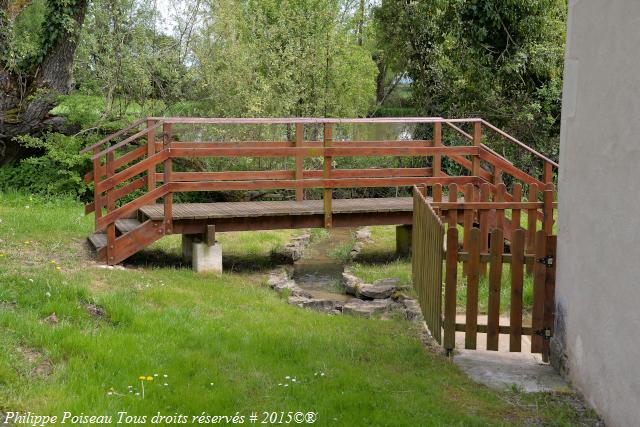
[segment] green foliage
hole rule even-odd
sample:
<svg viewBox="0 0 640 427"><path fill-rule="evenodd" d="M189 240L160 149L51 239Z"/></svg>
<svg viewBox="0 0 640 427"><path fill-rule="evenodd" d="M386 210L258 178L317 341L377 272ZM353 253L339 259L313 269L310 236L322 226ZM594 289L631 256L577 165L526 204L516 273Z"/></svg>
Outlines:
<svg viewBox="0 0 640 427"><path fill-rule="evenodd" d="M85 195L88 189L82 178L88 167L88 156L78 154L85 143L81 137L68 136L58 133L50 133L38 138L26 135L19 137L20 144L44 155L37 155L24 159L18 163L0 168L0 190L19 189L33 194L54 195L67 195L75 197L81 197Z"/></svg>
<svg viewBox="0 0 640 427"><path fill-rule="evenodd" d="M376 12L377 24L382 34L381 41L385 49L402 52L403 65L413 81L413 96L416 107L423 115L453 117L480 116L515 135L524 142L551 157L557 159L559 134L566 7L565 0L492 0L482 1L446 0L426 1L384 0ZM527 169L538 166L520 152L511 152L511 147L493 140L492 147L507 154L511 159L520 158L518 166Z"/></svg>
<svg viewBox="0 0 640 427"><path fill-rule="evenodd" d="M349 30L349 23L341 21L340 2L333 0L321 0L310 2L289 0L249 1L245 3L226 0L212 6L194 46L194 55L199 66L196 71L201 90L201 98L208 100L213 115L220 116L358 116L366 113L374 95L376 68L367 50L353 43Z"/></svg>

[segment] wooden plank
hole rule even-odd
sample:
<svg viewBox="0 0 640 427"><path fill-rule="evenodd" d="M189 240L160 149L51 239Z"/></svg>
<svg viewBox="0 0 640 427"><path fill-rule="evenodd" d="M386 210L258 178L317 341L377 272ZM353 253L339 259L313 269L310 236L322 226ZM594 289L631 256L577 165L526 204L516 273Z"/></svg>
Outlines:
<svg viewBox="0 0 640 427"><path fill-rule="evenodd" d="M164 210L164 232L168 234L172 234L173 212L172 214L173 204L173 191L169 191L163 196ZM172 159L170 156L163 162L164 175L163 182L169 185L172 181ZM165 123L163 126L163 143L166 151L170 145L172 134L171 124Z"/></svg>
<svg viewBox="0 0 640 427"><path fill-rule="evenodd" d="M552 261L546 269L545 280L545 295L543 328L550 329L550 335L553 336L554 332L555 308L555 283L557 259L557 236L546 236L546 254ZM542 345L542 353L543 361L548 362L550 354L550 343L549 339L544 339Z"/></svg>
<svg viewBox="0 0 640 427"><path fill-rule="evenodd" d="M147 156L148 158L154 155L156 150L155 131L150 129L153 128L154 122L151 120L147 120L147 127L148 131L147 136ZM152 164L147 171L147 191L150 191L154 189L156 185L156 166Z"/></svg>
<svg viewBox="0 0 640 427"><path fill-rule="evenodd" d="M116 256L112 263L116 264L126 259L160 238L164 235L161 222L148 220L135 229L117 238L115 242Z"/></svg>
<svg viewBox="0 0 640 427"><path fill-rule="evenodd" d="M483 147L480 147L480 152L479 157L483 160L500 169L504 172L525 183L530 184L534 184L543 185L542 182L524 172L508 162L496 156Z"/></svg>
<svg viewBox="0 0 640 427"><path fill-rule="evenodd" d="M115 222L112 222L107 225L106 233L107 237L107 245L106 249L107 257L107 263L113 266L113 261L115 258L115 249L116 231ZM115 153L112 151L107 153L106 158L106 175L107 179L111 178L114 174L115 171L113 163L115 158ZM106 198L107 214L115 210L115 200L113 196L113 190L109 189L106 193Z"/></svg>
<svg viewBox="0 0 640 427"><path fill-rule="evenodd" d="M121 171L97 184L98 191L103 192L133 177L146 171L150 167L165 161L169 156L168 151L162 151L131 166L122 171Z"/></svg>
<svg viewBox="0 0 640 427"><path fill-rule="evenodd" d="M150 128L146 128L127 138L113 145L102 151L95 154L92 158L93 159L101 157L104 155L130 143L138 139L143 136L147 135L151 131L157 129L164 122L160 121L154 125Z"/></svg>
<svg viewBox="0 0 640 427"><path fill-rule="evenodd" d="M432 196L433 202L437 203L442 201L442 185L438 183L433 186L432 191ZM435 209L436 214L439 216L441 215L441 211L439 209ZM431 205L433 208L433 203Z"/></svg>
<svg viewBox="0 0 640 427"><path fill-rule="evenodd" d="M553 215L554 211L553 207L554 195L554 187L553 183L547 183L544 190L543 197L543 228L548 236L553 233L553 228L554 220Z"/></svg>
<svg viewBox="0 0 640 427"><path fill-rule="evenodd" d="M464 184L475 181L476 177L394 177L392 178L362 178L340 179L306 179L298 181L294 180L272 180L199 182L175 182L171 183L170 188L172 192L191 191L213 191L236 190L281 189L310 188L342 188L365 187L380 187L409 186L421 183L430 182L434 182L449 183L453 182Z"/></svg>
<svg viewBox="0 0 640 427"><path fill-rule="evenodd" d="M490 249L491 257L489 279L488 323L487 342L487 350L498 350L498 346L500 307L501 277L502 277L502 255L504 242L502 229L497 228L491 232L491 245Z"/></svg>
<svg viewBox="0 0 640 427"><path fill-rule="evenodd" d="M456 308L457 280L457 250L447 250L445 273L445 298L444 321L444 349L451 350L455 348L455 327L457 307ZM458 236L458 231L456 227L449 227L447 230L447 248L457 248Z"/></svg>
<svg viewBox="0 0 640 427"><path fill-rule="evenodd" d="M119 136L123 135L130 130L136 127L145 122L145 119L139 119L126 127L116 132L97 142L90 146L84 148L78 153L83 154L87 152L92 151L96 153L100 152L99 147Z"/></svg>
<svg viewBox="0 0 640 427"><path fill-rule="evenodd" d="M465 349L476 349L477 341L478 298L478 294L480 271L480 264L481 234L479 228L474 227L470 230L469 247L469 260L467 270L467 293L466 318Z"/></svg>
<svg viewBox="0 0 640 427"><path fill-rule="evenodd" d="M93 160L93 169L94 191L94 202L95 222L96 229L99 221L102 215L102 209L103 203L101 197L101 192L99 188L101 176L99 172L100 166L100 161L98 158ZM97 147L93 150L96 152L100 149Z"/></svg>
<svg viewBox="0 0 640 427"><path fill-rule="evenodd" d="M208 181L233 181L267 179L296 179L296 171L290 170L266 170L264 171L237 171L215 172L174 172L172 175L173 181L187 182ZM432 174L432 168L371 168L367 169L332 169L331 174L333 178L400 177L430 177ZM324 172L319 170L305 170L303 175L307 178L322 178ZM156 178L157 182L162 182L163 178L163 174L156 174Z"/></svg>
<svg viewBox="0 0 640 427"><path fill-rule="evenodd" d="M216 238L215 231L216 230L215 225L211 224L206 225L205 238L205 243L209 246L214 246L216 242Z"/></svg>
<svg viewBox="0 0 640 427"><path fill-rule="evenodd" d="M553 166L552 164L548 162L544 162L543 180L544 184L549 183L553 184Z"/></svg>
<svg viewBox="0 0 640 427"><path fill-rule="evenodd" d="M489 212L485 209L481 209L479 212L480 233L481 247L482 252L488 252L489 244ZM491 186L487 183L483 183L480 187L480 203L488 203L491 193ZM488 265L487 262L482 261L480 267L481 274L483 277L487 275L487 269Z"/></svg>
<svg viewBox="0 0 640 427"><path fill-rule="evenodd" d="M145 144L126 153L115 159L114 164L115 170L116 170L136 160L141 157L147 153L147 147ZM93 178L93 171L86 174L84 178L85 183L96 182ZM104 165L100 165L98 169L98 174L101 178L106 174L106 169Z"/></svg>
<svg viewBox="0 0 640 427"><path fill-rule="evenodd" d="M485 122L481 119L477 118L445 119L440 117L396 117L354 118L316 118L308 117L286 118L217 118L195 117L150 117L150 119L163 120L168 123L183 124L242 124L246 125L253 124L269 125L274 124L302 123L309 124L322 124L326 123L333 124L372 124L395 123L432 123L436 122L449 123L464 123Z"/></svg>
<svg viewBox="0 0 640 427"><path fill-rule="evenodd" d="M546 266L540 262L534 262L534 270L532 322L532 327L534 331L541 331L544 327L544 312L545 294ZM545 258L546 254L546 234L543 229L536 233L535 250L535 255L537 259ZM543 350L543 337L534 334L532 337L531 353L541 353Z"/></svg>
<svg viewBox="0 0 640 427"><path fill-rule="evenodd" d="M458 187L456 183L451 183L448 187L449 192L448 199L449 197L449 202L453 203L457 203L458 191ZM457 210L447 211L448 227L451 228L457 228ZM457 243L454 249L457 250Z"/></svg>
<svg viewBox="0 0 640 427"><path fill-rule="evenodd" d="M496 227L504 232L505 226L505 211L506 207L498 207L504 202L506 191L505 184L501 183L496 186L496 194L495 201L494 205L496 206Z"/></svg>
<svg viewBox="0 0 640 427"><path fill-rule="evenodd" d="M538 213L536 209L529 209L527 212L527 219L528 223L527 228L527 245L526 249L528 253L533 253L535 252L537 221ZM530 184L529 187L528 202L538 202L538 188L537 184ZM533 272L533 262L527 262L527 273L530 274Z"/></svg>
<svg viewBox="0 0 640 427"><path fill-rule="evenodd" d="M246 141L176 141L172 142L172 148L194 148L198 149L211 148L287 148L292 147L323 148L323 141L302 141L299 145L294 141L270 141L248 140ZM431 140L369 140L365 141L359 140L352 140L350 141L334 141L331 147L344 147L348 148L357 147L376 147L380 148L389 147L417 147L432 146ZM162 145L158 143L157 148L162 150Z"/></svg>
<svg viewBox="0 0 640 427"><path fill-rule="evenodd" d="M512 230L517 230L515 229L521 228L521 210L527 208L523 207L511 207L512 213L511 211L511 216ZM522 185L519 183L514 183L512 189L512 199L513 203L520 203L522 196Z"/></svg>
<svg viewBox="0 0 640 427"><path fill-rule="evenodd" d="M433 144L435 147L442 146L442 124L438 122L433 124ZM441 176L441 158L442 158L441 154L435 154L433 157L433 176Z"/></svg>
<svg viewBox="0 0 640 427"><path fill-rule="evenodd" d="M511 330L510 326L506 325L500 325L498 330L500 334L510 334ZM488 333L488 325L484 324L478 324L476 327L478 333ZM462 323L456 323L455 328L456 332L466 332L466 324ZM522 335L531 335L532 331L531 327L522 327Z"/></svg>
<svg viewBox="0 0 640 427"><path fill-rule="evenodd" d="M234 148L180 148L176 145L171 147L171 157L185 157L189 158L206 157L295 157L301 155L309 157L368 157L391 156L431 156L438 154L447 156L452 155L475 155L478 151L478 147L467 147L463 146L455 147L444 146L438 147L364 147L360 146L346 147L284 147L246 148L242 147Z"/></svg>
<svg viewBox="0 0 640 427"><path fill-rule="evenodd" d="M304 175L304 156L298 155L295 160L295 179L299 180L303 179ZM295 147L301 147L303 143L304 137L304 125L301 123L297 123L295 126ZM296 200L300 201L304 199L304 188L296 188Z"/></svg>
<svg viewBox="0 0 640 427"><path fill-rule="evenodd" d="M473 146L479 149L481 148L482 134L482 124L479 122L475 122L473 125ZM472 175L476 176L480 176L480 155L479 157L480 151L473 156L472 162Z"/></svg>
<svg viewBox="0 0 640 427"><path fill-rule="evenodd" d="M464 262L469 261L470 257L470 253L463 251L458 251L458 260ZM480 255L480 263L486 263L491 261L492 257L491 253L481 252ZM502 263L512 263L512 254L508 253L502 253ZM523 260L535 260L535 256L531 254L526 254L528 255L523 255Z"/></svg>
<svg viewBox="0 0 640 427"><path fill-rule="evenodd" d="M521 228L514 228L511 241L511 263L510 267L511 289L510 322L510 352L521 352L522 319L523 313L523 292L524 268L525 231Z"/></svg>
<svg viewBox="0 0 640 427"><path fill-rule="evenodd" d="M324 187L323 197L324 203L325 228L332 228L332 197L333 189L329 187ZM330 155L325 155L323 161L323 178L327 180L331 178L332 163L333 159ZM325 122L324 129L324 144L325 150L331 147L332 139L332 125Z"/></svg>
<svg viewBox="0 0 640 427"><path fill-rule="evenodd" d="M472 226L473 228L474 214L474 210L466 209L463 215L463 249L468 252L469 248L469 239ZM466 184L464 194L464 204L473 203L474 201L474 185L470 183ZM463 271L467 274L467 265L466 262L463 266Z"/></svg>
<svg viewBox="0 0 640 427"><path fill-rule="evenodd" d="M433 202L433 207L443 210L463 210L494 209L503 211L506 209L532 209L541 208L545 205L541 202L508 202L496 200L492 202L474 201L469 202L465 201L453 203L449 202ZM503 189L501 197L505 198L505 193ZM470 195L474 198L475 191Z"/></svg>

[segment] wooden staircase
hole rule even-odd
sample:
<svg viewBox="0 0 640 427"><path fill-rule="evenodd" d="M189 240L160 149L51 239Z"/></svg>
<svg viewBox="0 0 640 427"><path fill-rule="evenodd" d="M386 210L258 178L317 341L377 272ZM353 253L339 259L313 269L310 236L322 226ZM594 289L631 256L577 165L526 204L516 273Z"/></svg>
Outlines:
<svg viewBox="0 0 640 427"><path fill-rule="evenodd" d="M510 175L514 181L542 190L552 183L554 162L482 119L406 118L334 119L299 118L241 119L150 117L138 121L81 151L92 153L93 169L85 177L85 183L94 183L94 200L85 206L85 214L95 213L97 231L87 238L96 251L98 260L112 265L119 263L166 235L176 233L204 233L206 225L200 224L202 230L182 225L174 230L173 193L199 191L229 191L287 189L295 191L296 200L302 201L305 189L324 189L324 227L333 227L332 188L395 187L422 184L430 188L439 185L459 184L461 193L464 185L471 185L476 189L487 183L495 197L505 175ZM196 126L241 125L246 126L282 125L295 130L294 140L278 141L180 141L180 135L174 135L174 124L183 127ZM333 140L333 128L340 125L389 123L432 125L433 139L427 140L343 141ZM209 172L174 170L173 158L210 158L263 157L287 157L295 159L295 170L223 171ZM431 157L431 167L409 168L333 169L333 157L385 156ZM505 139L534 155L543 165L540 179L530 175L514 166L510 161L489 148L490 137ZM467 175L449 176L440 168L444 156L467 171ZM141 214L140 208L160 202L163 206L163 218L151 219ZM305 140L305 126L322 126L324 130L321 141ZM304 157L323 158L323 170L304 170ZM461 145L443 145L443 129L462 139ZM514 195L504 192L504 203L514 202ZM496 224L495 214L489 214L489 224ZM511 234L510 226L506 224L505 231L508 238ZM537 219L543 219L541 210Z"/></svg>
<svg viewBox="0 0 640 427"><path fill-rule="evenodd" d="M136 219L130 218L117 220L115 223L116 236L113 247L110 252L108 245L108 240L106 232L97 232L92 234L88 239L96 252L97 260L113 265L123 261L132 255L138 252L165 235L163 228L163 221L157 221L147 220L142 223Z"/></svg>

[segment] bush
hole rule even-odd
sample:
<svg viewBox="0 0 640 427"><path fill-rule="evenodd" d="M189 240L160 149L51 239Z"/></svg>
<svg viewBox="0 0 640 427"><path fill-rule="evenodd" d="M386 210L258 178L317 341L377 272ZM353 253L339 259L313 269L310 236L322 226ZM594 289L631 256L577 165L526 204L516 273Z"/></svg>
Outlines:
<svg viewBox="0 0 640 427"><path fill-rule="evenodd" d="M86 143L84 139L74 136L68 136L58 133L48 133L41 137L35 137L26 135L18 138L21 144L28 148L40 151L42 155L27 158L15 163L0 168L0 189L4 191L11 190L18 190L28 193L46 195L64 195L83 199L87 197L89 188L83 181L83 173L90 168L89 154L82 155L78 153Z"/></svg>

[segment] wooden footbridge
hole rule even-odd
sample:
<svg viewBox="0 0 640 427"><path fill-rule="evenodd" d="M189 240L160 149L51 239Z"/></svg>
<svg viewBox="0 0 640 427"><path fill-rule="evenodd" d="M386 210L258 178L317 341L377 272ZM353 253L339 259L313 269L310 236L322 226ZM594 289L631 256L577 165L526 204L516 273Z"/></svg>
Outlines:
<svg viewBox="0 0 640 427"><path fill-rule="evenodd" d="M521 183L542 186L552 181L554 162L482 119L403 118L348 119L293 118L273 119L235 119L152 117L137 121L82 151L92 153L93 170L85 176L85 182L94 184L94 201L85 207L85 213L95 212L96 229L90 240L96 250L98 259L111 265L119 263L164 236L171 234L198 235L211 244L215 241L214 232L320 227L340 227L370 225L411 224L413 207L412 198L379 198L333 199L333 189L376 187L407 187L419 184L429 187L453 184L470 189L460 203L479 194L481 185L485 183L494 194L506 173ZM174 195L193 192L270 190L287 189L295 191L295 200L210 203L174 203ZM431 139L356 140L343 137L334 138L334 131L350 126L395 126L399 124L419 126L432 135ZM536 177L524 172L485 144L488 135L508 140L542 161L542 176ZM333 160L340 157L403 157L422 158L422 167L336 168ZM263 158L293 159L291 169L265 170L234 170L237 159L258 159ZM227 129L281 127L281 140L259 140L249 138L229 137ZM442 160L447 158L466 172L463 176L449 176L442 170ZM211 171L203 167L202 159L226 159L224 170ZM304 200L305 189L321 189L322 200ZM201 128L221 129L212 140L203 141ZM445 130L457 136L461 144L452 145L452 138L442 138ZM513 201L513 195L506 192L500 196L506 202Z"/></svg>

